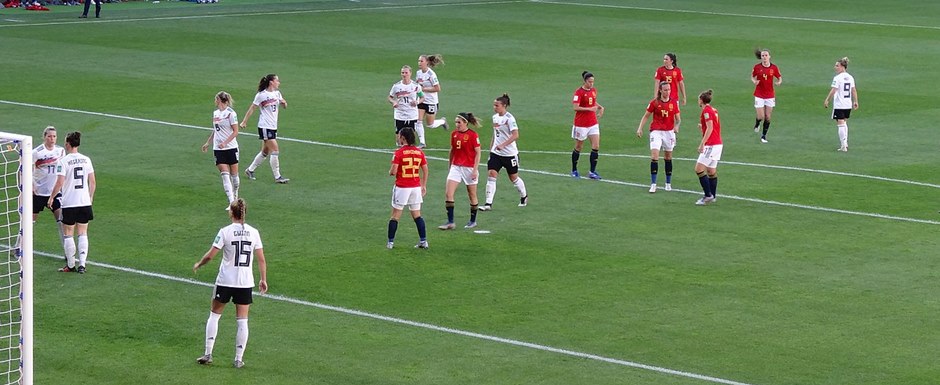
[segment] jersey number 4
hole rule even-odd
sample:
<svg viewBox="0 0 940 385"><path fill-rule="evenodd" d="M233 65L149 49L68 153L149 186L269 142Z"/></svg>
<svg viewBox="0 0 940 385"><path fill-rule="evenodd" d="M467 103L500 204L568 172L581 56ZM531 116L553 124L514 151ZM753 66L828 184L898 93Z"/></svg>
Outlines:
<svg viewBox="0 0 940 385"><path fill-rule="evenodd" d="M240 267L250 267L252 254L251 241L232 241L231 243L234 248L236 252L235 261L235 266Z"/></svg>

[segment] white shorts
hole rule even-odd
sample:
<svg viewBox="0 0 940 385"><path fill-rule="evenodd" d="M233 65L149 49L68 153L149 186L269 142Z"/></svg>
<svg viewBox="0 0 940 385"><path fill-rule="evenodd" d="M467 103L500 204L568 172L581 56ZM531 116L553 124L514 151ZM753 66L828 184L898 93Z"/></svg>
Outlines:
<svg viewBox="0 0 940 385"><path fill-rule="evenodd" d="M474 168L470 167L453 165L450 168L447 178L448 181L462 182L468 186L473 185L478 184L479 172L475 180L472 176Z"/></svg>
<svg viewBox="0 0 940 385"><path fill-rule="evenodd" d="M717 168L718 163L721 157L723 145L719 144L717 145L709 146L705 146L703 152L699 154L699 156L696 162L703 165L707 168Z"/></svg>
<svg viewBox="0 0 940 385"><path fill-rule="evenodd" d="M755 97L754 100L754 108L771 107L771 108L775 107L775 98L764 99L764 98Z"/></svg>
<svg viewBox="0 0 940 385"><path fill-rule="evenodd" d="M421 193L421 187L416 187L406 188L394 186L392 192L391 206L397 210L402 210L407 205L410 211L417 211L421 209L421 203L424 201Z"/></svg>
<svg viewBox="0 0 940 385"><path fill-rule="evenodd" d="M589 127L583 127L573 126L571 135L573 139L580 141L584 141L591 135L599 135L599 126L600 125L596 124Z"/></svg>
<svg viewBox="0 0 940 385"><path fill-rule="evenodd" d="M675 132L672 130L667 131L659 130L650 131L650 150L656 150L673 151L676 143L676 139Z"/></svg>

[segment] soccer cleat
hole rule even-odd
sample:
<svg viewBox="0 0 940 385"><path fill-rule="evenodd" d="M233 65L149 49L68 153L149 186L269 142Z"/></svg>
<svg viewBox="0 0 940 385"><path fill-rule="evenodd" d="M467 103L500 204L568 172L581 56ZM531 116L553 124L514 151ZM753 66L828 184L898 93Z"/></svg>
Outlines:
<svg viewBox="0 0 940 385"><path fill-rule="evenodd" d="M589 174L589 178L593 180L600 180L602 179L600 175L595 172L590 172Z"/></svg>
<svg viewBox="0 0 940 385"><path fill-rule="evenodd" d="M79 274L83 274L87 271L86 270L85 266L78 266L77 271Z"/></svg>
<svg viewBox="0 0 940 385"><path fill-rule="evenodd" d="M526 207L527 205L527 196L520 198L520 202L518 206L521 207Z"/></svg>
<svg viewBox="0 0 940 385"><path fill-rule="evenodd" d="M477 227L477 223L474 221L470 221L463 227L466 229L471 229Z"/></svg>
<svg viewBox="0 0 940 385"><path fill-rule="evenodd" d="M571 175L573 178L580 179L580 175L578 171L577 172L576 170L571 172Z"/></svg>
<svg viewBox="0 0 940 385"><path fill-rule="evenodd" d="M429 244L428 241L420 241L413 247L420 249L427 249L429 248Z"/></svg>
<svg viewBox="0 0 940 385"><path fill-rule="evenodd" d="M714 201L716 199L713 197L709 196L707 197L703 197L696 201L695 205L703 206L708 204Z"/></svg>
<svg viewBox="0 0 940 385"><path fill-rule="evenodd" d="M441 230L451 230L456 228L455 224L451 222L450 222L439 226L437 227Z"/></svg>
<svg viewBox="0 0 940 385"><path fill-rule="evenodd" d="M440 126L446 131L450 130L449 129L448 123L446 121Z"/></svg>
<svg viewBox="0 0 940 385"><path fill-rule="evenodd" d="M651 186L649 190L649 193L655 193L657 189L657 185L654 183L655 184L651 184Z"/></svg>
<svg viewBox="0 0 940 385"><path fill-rule="evenodd" d="M757 133L761 132L760 131L760 126L755 126L754 128L754 132Z"/></svg>
<svg viewBox="0 0 940 385"><path fill-rule="evenodd" d="M233 363L233 367L236 368L241 368L245 366L245 364L243 361L239 360L235 360Z"/></svg>
<svg viewBox="0 0 940 385"><path fill-rule="evenodd" d="M841 147L837 149L837 151L842 152L847 152L847 147Z"/></svg>
<svg viewBox="0 0 940 385"><path fill-rule="evenodd" d="M75 272L77 271L76 268L67 266L65 266L57 270L60 272L64 272L67 273L71 272Z"/></svg>
<svg viewBox="0 0 940 385"><path fill-rule="evenodd" d="M247 169L246 168L245 173L248 179L252 180L256 180L256 177L254 171Z"/></svg>
<svg viewBox="0 0 940 385"><path fill-rule="evenodd" d="M394 242L392 241L388 241L386 247L388 249L393 249L394 247Z"/></svg>
<svg viewBox="0 0 940 385"><path fill-rule="evenodd" d="M768 141L765 137L762 137L760 140L760 142L765 144L769 142Z"/></svg>
<svg viewBox="0 0 940 385"><path fill-rule="evenodd" d="M666 183L664 187L664 190L667 191L672 191L672 188L671 183Z"/></svg>
<svg viewBox="0 0 940 385"><path fill-rule="evenodd" d="M420 143L417 147L417 148L422 149L426 147L426 144L424 143Z"/></svg>
<svg viewBox="0 0 940 385"><path fill-rule="evenodd" d="M491 211L492 209L492 204L488 203L484 205L479 207L479 211Z"/></svg>
<svg viewBox="0 0 940 385"><path fill-rule="evenodd" d="M275 179L275 183L280 184L286 184L291 180L288 178L286 178L282 176L279 177Z"/></svg>
<svg viewBox="0 0 940 385"><path fill-rule="evenodd" d="M210 364L213 362L212 355L210 354L206 354L196 359L197 364L206 365Z"/></svg>

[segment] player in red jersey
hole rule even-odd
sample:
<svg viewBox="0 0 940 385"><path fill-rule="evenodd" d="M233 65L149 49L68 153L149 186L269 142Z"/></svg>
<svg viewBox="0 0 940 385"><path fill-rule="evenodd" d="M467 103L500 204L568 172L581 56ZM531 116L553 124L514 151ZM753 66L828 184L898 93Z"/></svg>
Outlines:
<svg viewBox="0 0 940 385"><path fill-rule="evenodd" d="M751 79L755 86L754 96L756 113L756 118L754 132L762 132L761 139L761 143L768 143L766 136L770 126L771 117L775 104L775 92L774 87L779 86L782 82L782 76L777 66L771 62L771 56L769 50L765 49L755 50L755 56L761 61L753 67ZM761 131L761 122L763 121L762 127Z"/></svg>
<svg viewBox="0 0 940 385"><path fill-rule="evenodd" d="M673 53L669 52L664 54L663 61L664 65L658 68L654 76L654 86L653 99L657 98L659 87L659 83L663 81L670 83L671 87L670 98L677 101L680 92L682 96L682 106L686 105L686 93L682 71L677 65L677 56Z"/></svg>
<svg viewBox="0 0 940 385"><path fill-rule="evenodd" d="M699 156L695 166L695 170L705 195L695 203L697 205L705 205L715 200L718 180L717 175L717 166L722 154L721 126L718 112L711 104L713 91L710 89L699 94L699 105L702 109L699 126L702 131L703 136L698 148Z"/></svg>
<svg viewBox="0 0 940 385"><path fill-rule="evenodd" d="M415 145L415 131L409 127L405 127L399 133L399 143L401 147L395 151L388 174L397 178L393 188L391 206L392 204L391 218L388 224L388 239L387 248L391 250L394 246L394 241L399 219L405 206L408 206L417 228L420 240L416 248L427 249L426 226L420 210L423 197L426 193L426 186L428 175L428 165L423 151Z"/></svg>
<svg viewBox="0 0 940 385"><path fill-rule="evenodd" d="M460 112L455 119L456 130L451 134L450 166L445 189L445 205L448 221L437 228L444 230L450 230L455 228L454 219L454 195L458 185L462 182L466 185L470 204L470 221L463 227L469 229L476 227L476 218L478 209L477 186L479 178L478 167L481 155L481 148L478 134L469 127L480 127L479 120L470 112Z"/></svg>
<svg viewBox="0 0 940 385"><path fill-rule="evenodd" d="M658 161L660 149L664 150L666 178L665 191L671 191L672 162L672 153L676 143L676 133L678 133L681 120L679 107L677 102L669 97L671 90L670 83L663 81L659 83L659 91L657 97L650 102L642 119L636 131L636 136L642 138L644 125L652 115L652 121L650 125L650 141L651 161L650 165L651 181L650 193L655 193L657 189Z"/></svg>
<svg viewBox="0 0 940 385"><path fill-rule="evenodd" d="M580 178L577 165L585 139L590 140L592 150L590 157L590 179L598 180L602 178L595 172L598 159L599 143L599 128L598 119L603 115L604 107L597 102L597 91L594 87L594 75L588 71L582 71L583 84L574 93L572 102L575 113L574 123L572 129L572 137L575 142L575 148L572 153L572 177Z"/></svg>

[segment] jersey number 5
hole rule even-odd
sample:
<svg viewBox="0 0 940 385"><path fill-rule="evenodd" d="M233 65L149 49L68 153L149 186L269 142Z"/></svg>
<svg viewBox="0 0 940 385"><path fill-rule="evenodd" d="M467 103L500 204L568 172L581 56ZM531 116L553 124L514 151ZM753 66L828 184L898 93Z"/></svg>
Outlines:
<svg viewBox="0 0 940 385"><path fill-rule="evenodd" d="M235 260L235 266L240 267L250 267L251 261L252 252L251 245L251 241L232 241L231 244L235 249L236 253Z"/></svg>
<svg viewBox="0 0 940 385"><path fill-rule="evenodd" d="M84 187L84 175L83 168L81 167L77 167L73 169L73 178L76 181L74 187L76 189L83 189Z"/></svg>

